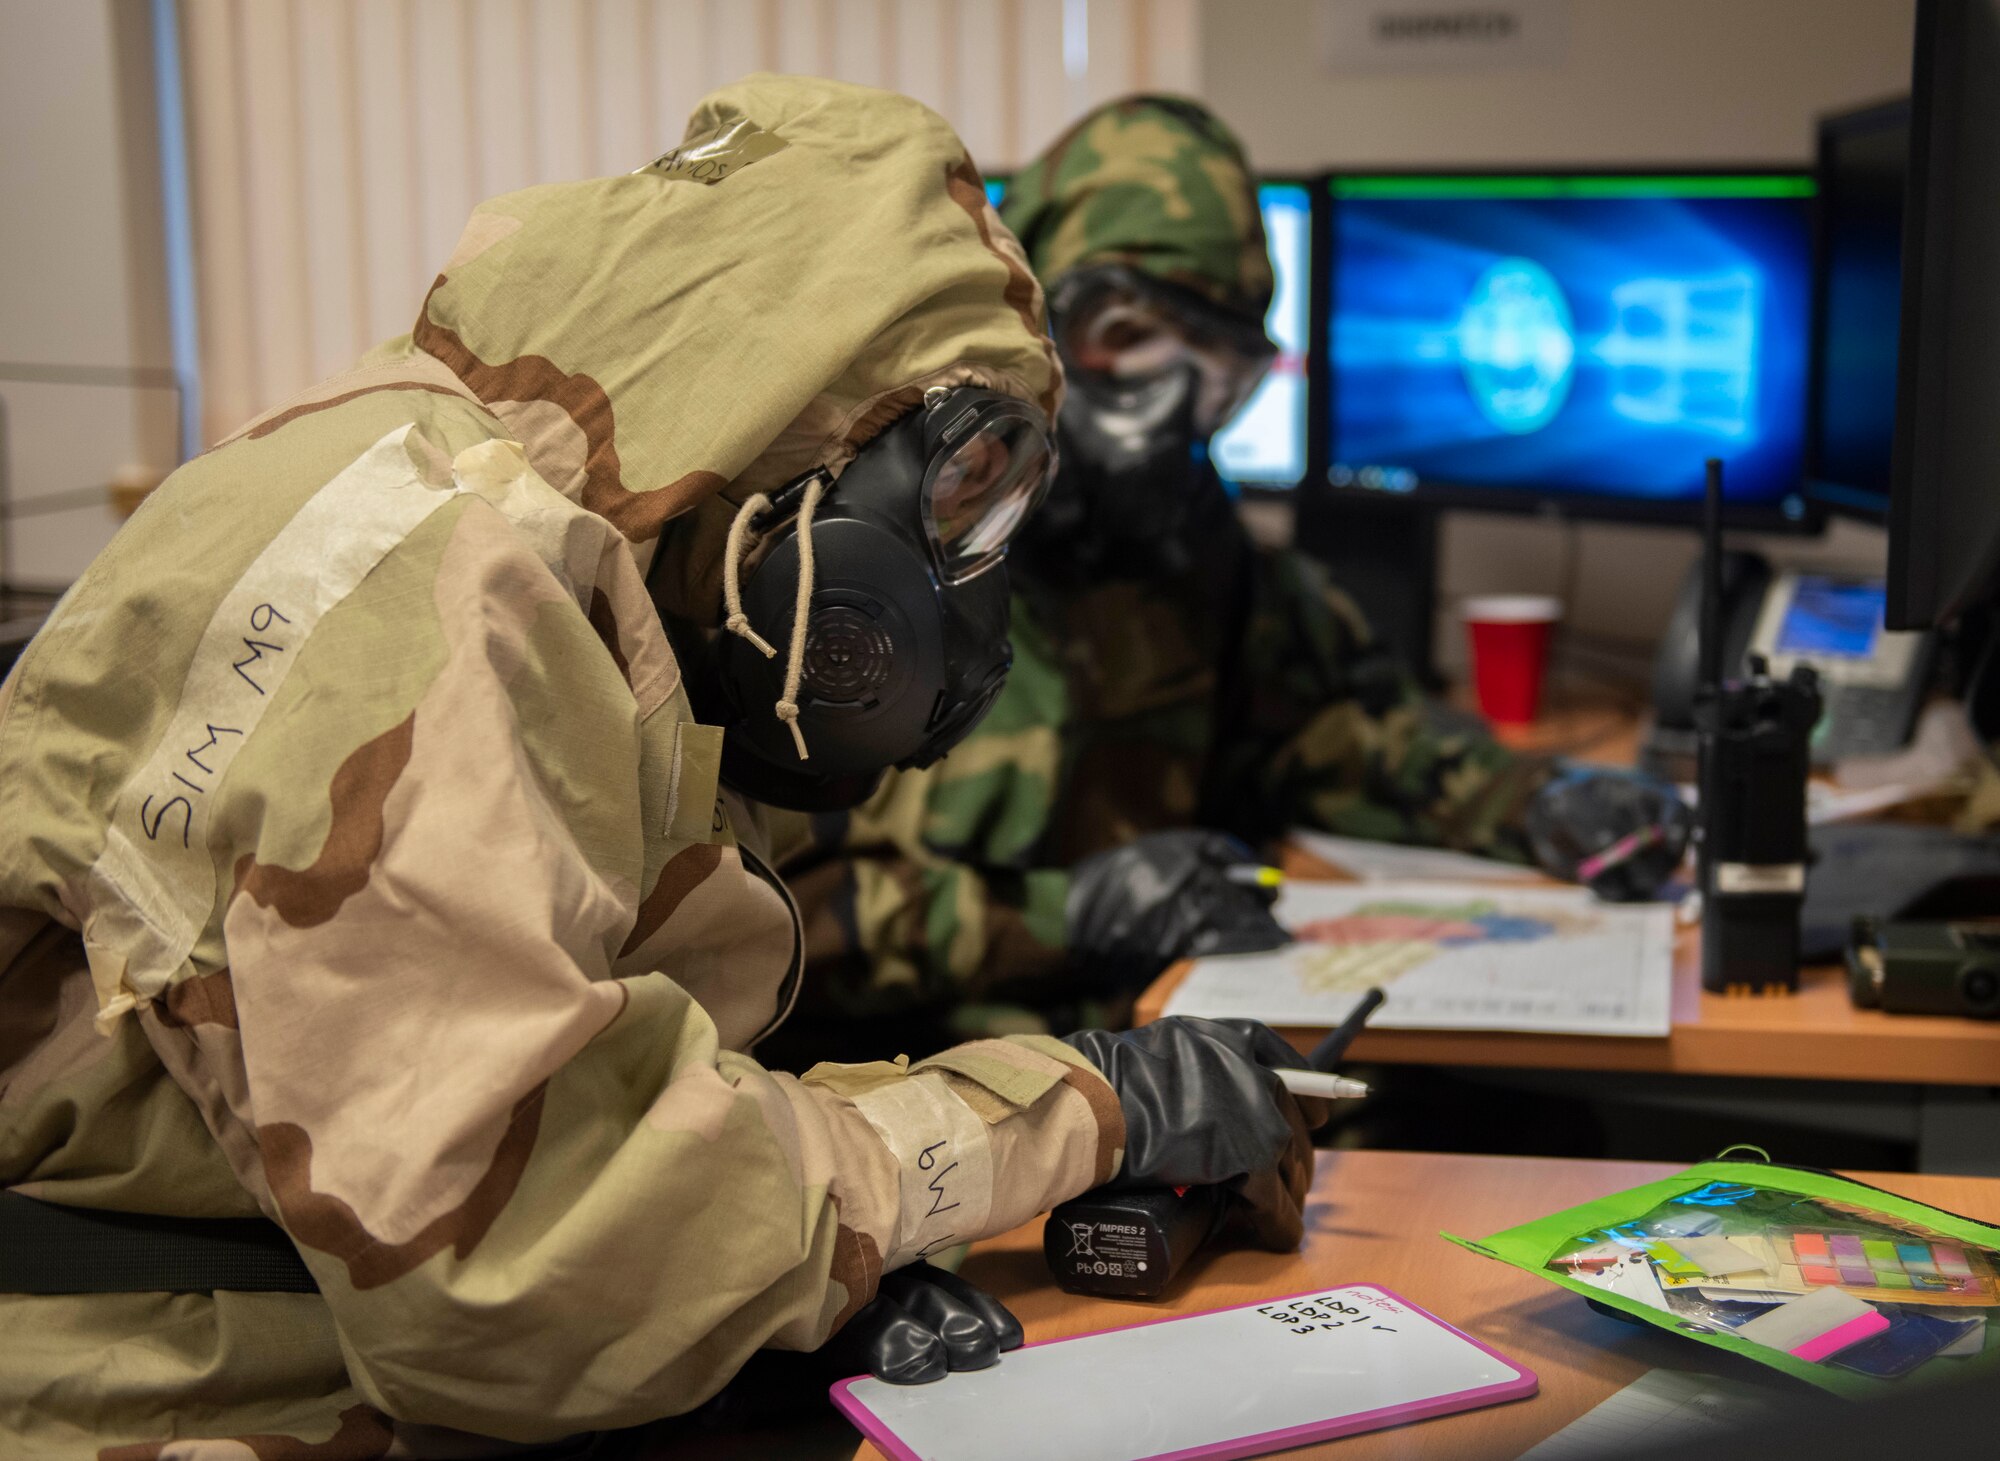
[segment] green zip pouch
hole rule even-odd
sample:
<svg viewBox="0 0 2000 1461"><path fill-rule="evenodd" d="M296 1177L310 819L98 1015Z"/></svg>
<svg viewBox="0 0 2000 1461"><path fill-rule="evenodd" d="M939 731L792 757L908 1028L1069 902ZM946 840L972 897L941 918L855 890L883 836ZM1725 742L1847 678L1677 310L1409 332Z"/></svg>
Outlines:
<svg viewBox="0 0 2000 1461"><path fill-rule="evenodd" d="M1866 1397L1902 1383L2000 1372L2000 1227L1947 1212L1829 1172L1757 1161L1716 1159L1668 1178L1610 1195L1476 1241L1444 1233L1451 1242L1580 1293L1603 1309L1748 1357L1841 1395Z"/></svg>

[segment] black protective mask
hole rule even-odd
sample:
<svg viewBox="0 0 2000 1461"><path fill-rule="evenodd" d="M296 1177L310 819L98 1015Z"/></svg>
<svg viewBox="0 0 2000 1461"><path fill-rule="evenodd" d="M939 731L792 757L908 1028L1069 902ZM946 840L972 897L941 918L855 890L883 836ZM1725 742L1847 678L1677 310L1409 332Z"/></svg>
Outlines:
<svg viewBox="0 0 2000 1461"><path fill-rule="evenodd" d="M1011 662L1008 585L1003 560L1015 530L1046 489L1053 453L1044 419L1033 407L995 392L965 387L930 391L924 404L866 445L835 482L819 470L788 483L749 524L765 550L740 581L744 621L775 651L770 655L739 634L702 635L667 620L697 717L725 727L722 779L741 794L773 805L805 811L837 811L865 800L888 768L929 766L964 738L997 698ZM813 566L795 721L809 754L802 759L791 728L773 710L784 696L807 537ZM801 510L818 493L808 533L800 534Z"/></svg>
<svg viewBox="0 0 2000 1461"><path fill-rule="evenodd" d="M1024 542L1036 568L1062 566L1081 576L1148 577L1182 571L1189 553L1185 528L1193 510L1205 495L1222 489L1208 466L1207 441L1194 428L1195 370L1184 367L1130 383L1076 371L1069 376L1069 396L1057 423L1062 466L1045 504L1036 514Z"/></svg>
<svg viewBox="0 0 2000 1461"><path fill-rule="evenodd" d="M1163 283L1119 264L1074 271L1057 285L1049 305L1053 330L1065 367L1070 393L1058 423L1063 465L1047 505L1035 518L1028 543L1033 571L1084 576L1150 577L1184 570L1193 552L1188 526L1223 488L1208 464L1208 440L1261 379L1274 353L1258 322L1243 320L1187 289ZM1159 363L1124 375L1091 368L1077 358L1083 338L1102 331L1107 314L1123 316L1125 329L1153 327L1148 342L1133 347L1137 355L1154 354ZM1116 349L1099 338L1092 353Z"/></svg>

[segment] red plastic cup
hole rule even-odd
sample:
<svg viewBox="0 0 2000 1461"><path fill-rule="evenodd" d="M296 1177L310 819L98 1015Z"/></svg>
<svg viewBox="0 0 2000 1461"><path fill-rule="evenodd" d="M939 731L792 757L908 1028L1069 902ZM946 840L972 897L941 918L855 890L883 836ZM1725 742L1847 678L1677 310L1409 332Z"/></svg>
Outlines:
<svg viewBox="0 0 2000 1461"><path fill-rule="evenodd" d="M1497 595L1468 599L1460 610L1468 631L1472 671L1479 707L1485 716L1497 725L1527 725L1537 718L1553 629L1561 616L1561 603L1553 597L1522 595Z"/></svg>

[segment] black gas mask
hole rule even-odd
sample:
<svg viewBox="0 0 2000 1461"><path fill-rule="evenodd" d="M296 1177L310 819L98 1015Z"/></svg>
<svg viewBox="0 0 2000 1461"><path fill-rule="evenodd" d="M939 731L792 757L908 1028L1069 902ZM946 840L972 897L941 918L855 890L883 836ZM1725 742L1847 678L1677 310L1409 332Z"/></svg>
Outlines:
<svg viewBox="0 0 2000 1461"><path fill-rule="evenodd" d="M721 634L700 634L664 615L699 719L725 726L722 779L745 796L804 812L840 810L865 800L888 768L929 766L964 738L997 698L1010 664L1007 544L1048 487L1054 452L1045 420L1033 406L989 390L935 387L920 406L867 444L836 480L822 469L803 475L766 499L750 498L732 530L725 582L729 617Z"/></svg>
<svg viewBox="0 0 2000 1461"><path fill-rule="evenodd" d="M1192 290L1169 284L1122 265L1098 265L1070 272L1058 283L1049 303L1052 326L1070 388L1058 425L1063 465L1048 502L1030 528L1036 569L1062 567L1086 575L1149 576L1185 567L1188 522L1206 497L1222 490L1208 463L1208 440L1246 402L1276 355L1260 324L1223 309Z"/></svg>

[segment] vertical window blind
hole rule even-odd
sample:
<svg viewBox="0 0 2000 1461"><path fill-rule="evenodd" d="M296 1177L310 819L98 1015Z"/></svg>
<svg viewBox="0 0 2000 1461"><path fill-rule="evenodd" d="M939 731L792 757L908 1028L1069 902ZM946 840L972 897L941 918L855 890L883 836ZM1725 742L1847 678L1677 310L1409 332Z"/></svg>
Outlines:
<svg viewBox="0 0 2000 1461"><path fill-rule="evenodd" d="M712 88L758 69L817 74L908 92L952 120L980 165L996 172L1025 162L1089 106L1132 90L1199 91L1198 0L180 0L205 438L211 441L412 324L423 294L478 199L540 182L630 171L678 141L695 100Z"/></svg>

